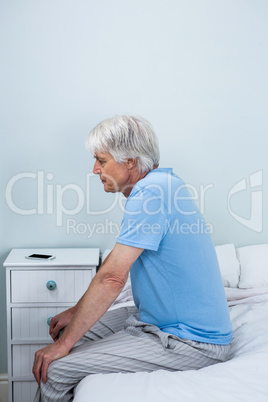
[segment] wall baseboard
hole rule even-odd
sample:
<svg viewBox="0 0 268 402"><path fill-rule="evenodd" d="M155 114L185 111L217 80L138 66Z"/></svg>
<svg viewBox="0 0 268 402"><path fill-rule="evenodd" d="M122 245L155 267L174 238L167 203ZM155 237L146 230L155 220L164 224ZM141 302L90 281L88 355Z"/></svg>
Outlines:
<svg viewBox="0 0 268 402"><path fill-rule="evenodd" d="M2 374L0 374L0 402L8 402L8 374L6 373Z"/></svg>
<svg viewBox="0 0 268 402"><path fill-rule="evenodd" d="M6 373L0 373L0 384L2 383L6 383L4 382L8 383L8 374Z"/></svg>

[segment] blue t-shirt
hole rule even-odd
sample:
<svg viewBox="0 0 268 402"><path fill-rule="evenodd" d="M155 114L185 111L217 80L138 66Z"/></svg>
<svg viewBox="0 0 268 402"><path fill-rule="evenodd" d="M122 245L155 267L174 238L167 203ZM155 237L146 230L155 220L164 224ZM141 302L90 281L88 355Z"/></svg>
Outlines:
<svg viewBox="0 0 268 402"><path fill-rule="evenodd" d="M142 179L135 184L126 202L120 233L117 239L117 243L145 249L133 265L130 272L134 302L139 310L140 320L158 326L162 331L170 333L182 338L203 342L223 345L231 342L232 334L229 312L214 245L204 219L192 198L184 182L169 169L162 169L158 168L151 171Z"/></svg>

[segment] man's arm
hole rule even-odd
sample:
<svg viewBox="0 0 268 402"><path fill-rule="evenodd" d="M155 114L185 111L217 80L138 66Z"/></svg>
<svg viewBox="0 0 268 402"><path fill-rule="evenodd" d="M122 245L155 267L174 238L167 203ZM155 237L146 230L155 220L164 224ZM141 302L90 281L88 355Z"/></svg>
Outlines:
<svg viewBox="0 0 268 402"><path fill-rule="evenodd" d="M52 344L36 352L33 368L33 373L39 386L41 378L44 383L47 381L47 370L50 363L55 360L67 355L76 342L97 322L108 309L120 293L126 282L132 265L142 252L143 249L122 245L117 243L112 251L102 265L98 272L93 278L87 290L76 306L73 317L67 326L62 336Z"/></svg>
<svg viewBox="0 0 268 402"><path fill-rule="evenodd" d="M55 342L58 338L60 330L66 327L71 321L80 304L83 297L84 296L82 296L75 306L72 307L60 313L53 317L52 317L50 325L49 334ZM106 264L111 253L109 253L105 259Z"/></svg>

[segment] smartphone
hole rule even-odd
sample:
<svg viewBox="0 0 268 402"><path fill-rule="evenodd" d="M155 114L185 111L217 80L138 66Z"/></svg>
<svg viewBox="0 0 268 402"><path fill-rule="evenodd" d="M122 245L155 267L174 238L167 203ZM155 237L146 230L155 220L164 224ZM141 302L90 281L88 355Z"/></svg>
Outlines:
<svg viewBox="0 0 268 402"><path fill-rule="evenodd" d="M52 255L42 254L31 254L31 255L24 257L27 259L44 260L52 260L56 258L56 257Z"/></svg>

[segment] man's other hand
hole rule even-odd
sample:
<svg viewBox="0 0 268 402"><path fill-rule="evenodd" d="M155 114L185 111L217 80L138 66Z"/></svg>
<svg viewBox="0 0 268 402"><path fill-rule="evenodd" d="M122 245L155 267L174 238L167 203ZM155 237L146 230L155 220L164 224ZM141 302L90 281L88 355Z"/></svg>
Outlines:
<svg viewBox="0 0 268 402"><path fill-rule="evenodd" d="M49 364L53 361L61 358L69 354L69 352L64 345L61 344L60 341L56 341L56 342L45 347L39 350L35 353L35 357L32 371L37 382L39 387L41 379L44 384L47 380L47 372Z"/></svg>
<svg viewBox="0 0 268 402"><path fill-rule="evenodd" d="M64 328L69 324L72 319L74 315L74 308L71 308L53 317L51 320L49 332L50 336L55 342L58 338L59 331Z"/></svg>

